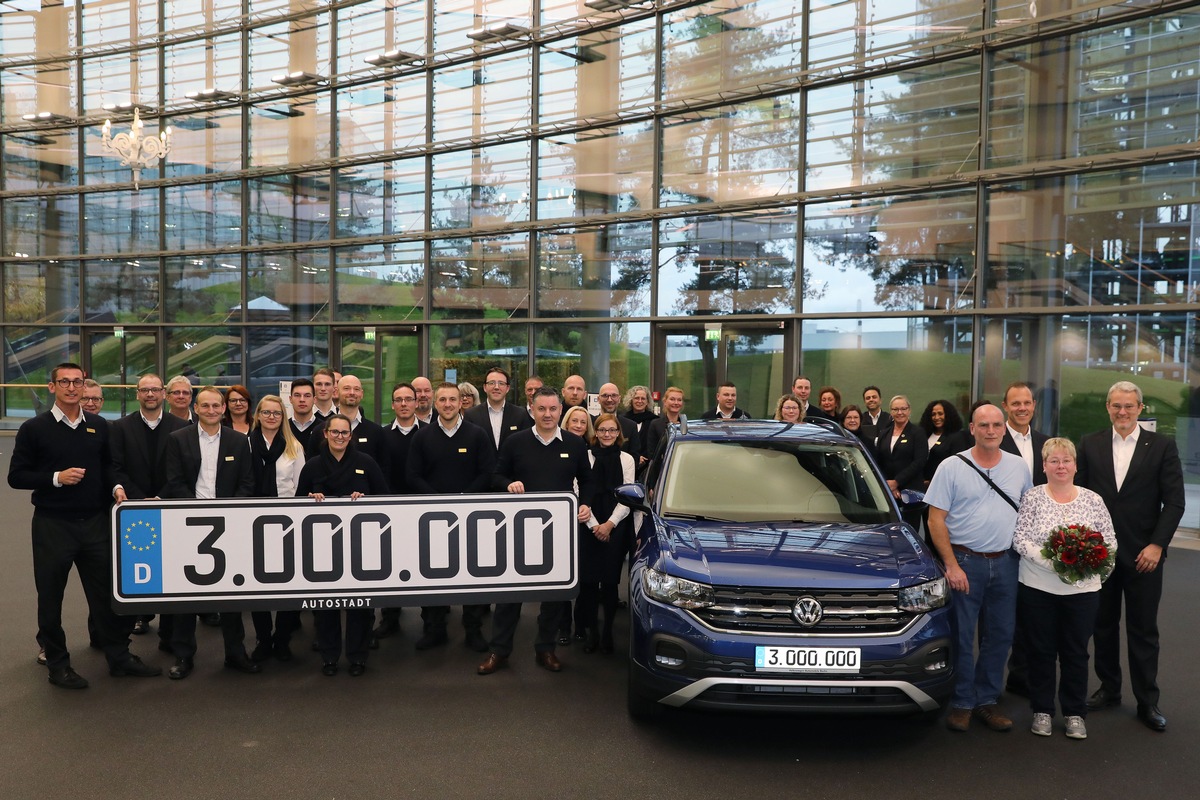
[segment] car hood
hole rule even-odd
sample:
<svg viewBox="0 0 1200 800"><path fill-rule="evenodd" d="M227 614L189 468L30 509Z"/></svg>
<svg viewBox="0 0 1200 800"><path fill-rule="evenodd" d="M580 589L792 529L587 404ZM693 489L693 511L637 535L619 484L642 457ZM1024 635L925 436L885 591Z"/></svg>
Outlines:
<svg viewBox="0 0 1200 800"><path fill-rule="evenodd" d="M673 575L718 586L752 586L778 588L890 588L913 585L942 575L925 546L914 538L907 527L896 524L877 526L834 524L737 524L670 520L659 527L660 552L657 567Z"/></svg>

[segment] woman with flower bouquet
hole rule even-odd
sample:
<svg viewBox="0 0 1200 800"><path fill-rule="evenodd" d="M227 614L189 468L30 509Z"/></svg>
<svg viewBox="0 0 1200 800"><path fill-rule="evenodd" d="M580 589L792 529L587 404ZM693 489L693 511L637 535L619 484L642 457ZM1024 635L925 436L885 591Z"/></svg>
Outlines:
<svg viewBox="0 0 1200 800"><path fill-rule="evenodd" d="M1100 495L1072 483L1076 473L1076 450L1070 439L1050 438L1042 448L1043 466L1049 482L1026 493L1020 505L1013 546L1021 558L1019 569L1018 616L1027 649L1029 697L1034 718L1030 731L1040 736L1051 736L1055 704L1056 662L1061 675L1058 681L1058 701L1066 721L1066 737L1086 739L1086 728L1089 646L1098 607L1101 583L1112 572L1117 545L1111 517Z"/></svg>

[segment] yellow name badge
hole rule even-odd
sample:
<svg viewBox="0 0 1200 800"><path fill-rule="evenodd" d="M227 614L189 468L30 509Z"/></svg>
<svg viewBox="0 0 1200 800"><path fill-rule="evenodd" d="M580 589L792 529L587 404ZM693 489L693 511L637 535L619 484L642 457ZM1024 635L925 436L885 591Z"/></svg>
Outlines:
<svg viewBox="0 0 1200 800"><path fill-rule="evenodd" d="M566 459L570 457L568 453L560 453L560 458Z"/></svg>
<svg viewBox="0 0 1200 800"><path fill-rule="evenodd" d="M360 437L358 440L359 443L367 443L368 441L369 440L365 437Z"/></svg>
<svg viewBox="0 0 1200 800"><path fill-rule="evenodd" d="M226 456L224 460L227 462L231 462L235 461L235 457L233 456Z"/></svg>
<svg viewBox="0 0 1200 800"><path fill-rule="evenodd" d="M467 452L467 448L458 448L458 453L462 454L466 454Z"/></svg>
<svg viewBox="0 0 1200 800"><path fill-rule="evenodd" d="M365 474L364 470L356 468L355 471L356 474L361 474L359 475Z"/></svg>
<svg viewBox="0 0 1200 800"><path fill-rule="evenodd" d="M91 434L95 434L96 432L97 431L93 428L85 428L86 432Z"/></svg>
<svg viewBox="0 0 1200 800"><path fill-rule="evenodd" d="M518 426L512 425L514 426L510 426L510 431L516 431L518 428Z"/></svg>

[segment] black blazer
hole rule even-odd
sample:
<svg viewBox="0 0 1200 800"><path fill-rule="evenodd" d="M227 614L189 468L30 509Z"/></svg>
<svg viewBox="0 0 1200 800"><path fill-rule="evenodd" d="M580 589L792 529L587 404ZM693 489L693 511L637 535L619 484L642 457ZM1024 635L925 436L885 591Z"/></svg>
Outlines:
<svg viewBox="0 0 1200 800"><path fill-rule="evenodd" d="M390 456L384 429L378 424L363 416L353 428L351 444L356 452L365 454L374 460L386 477L390 470ZM306 458L314 458L327 450L324 431L329 418L326 418L310 427L311 433L308 444L305 449Z"/></svg>
<svg viewBox="0 0 1200 800"><path fill-rule="evenodd" d="M871 424L869 414L864 408L861 412L862 423L860 428L865 431L864 435L873 442L877 439L878 435L885 430L890 431L893 426L893 422L889 412L885 410L881 411L879 422L875 424Z"/></svg>
<svg viewBox="0 0 1200 800"><path fill-rule="evenodd" d="M121 485L129 499L145 499L150 496L155 486L165 486L167 444L171 434L175 431L191 427L189 422L163 411L158 426L155 453L149 452L145 426L140 411L136 411L109 424L110 438L110 450L117 483Z"/></svg>
<svg viewBox="0 0 1200 800"><path fill-rule="evenodd" d="M899 489L922 490L924 487L924 466L928 456L927 434L915 423L908 422L903 429L900 437L893 448L892 441L893 425L880 429L877 435L874 453L878 464L888 480L895 480Z"/></svg>
<svg viewBox="0 0 1200 800"><path fill-rule="evenodd" d="M500 434L500 446L504 443L510 436L519 431L534 427L533 419L525 408L506 402L502 412L502 420ZM490 413L486 401L467 410L463 415L465 420L483 429L494 448L494 452L498 454L499 448L496 444L490 420Z"/></svg>
<svg viewBox="0 0 1200 800"><path fill-rule="evenodd" d="M836 421L834 417L830 415L818 406L809 402L803 412L804 418L816 418L827 419L832 421Z"/></svg>
<svg viewBox="0 0 1200 800"><path fill-rule="evenodd" d="M701 414L701 420L710 420L725 419L720 417L716 408L714 408ZM751 416L739 407L735 407L730 418L735 419L749 418Z"/></svg>
<svg viewBox="0 0 1200 800"><path fill-rule="evenodd" d="M928 454L924 468L924 481L927 487L938 467L945 459L955 454L969 449L965 431L959 431L954 433L941 435L933 445L928 447ZM927 441L930 434L926 433Z"/></svg>
<svg viewBox="0 0 1200 800"><path fill-rule="evenodd" d="M1112 518L1118 542L1117 560L1132 570L1139 552L1150 543L1163 547L1163 557L1184 513L1184 484L1180 458L1175 440L1142 429L1122 487L1117 491L1113 461L1112 428L1083 436L1078 447L1076 484L1092 490L1101 496Z"/></svg>
<svg viewBox="0 0 1200 800"><path fill-rule="evenodd" d="M199 440L200 425L189 425L170 433L166 453L166 482L161 496L165 498L195 498L195 488L201 466L201 456ZM216 482L216 493L219 498L253 496L255 488L248 437L228 427L223 426L220 434Z"/></svg>
<svg viewBox="0 0 1200 800"><path fill-rule="evenodd" d="M1047 477L1044 470L1042 454L1043 447L1049 436L1034 429L1030 428L1033 447L1033 472L1032 477L1034 485L1047 484ZM1016 455L1021 455L1012 436L1006 425L1005 434L1000 446L1000 450Z"/></svg>

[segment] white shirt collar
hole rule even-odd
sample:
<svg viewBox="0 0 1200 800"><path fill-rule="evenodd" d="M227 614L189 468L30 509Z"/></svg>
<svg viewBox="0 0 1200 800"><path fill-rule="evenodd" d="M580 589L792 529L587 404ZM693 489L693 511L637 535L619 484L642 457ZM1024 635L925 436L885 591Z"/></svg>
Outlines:
<svg viewBox="0 0 1200 800"><path fill-rule="evenodd" d="M413 424L411 426L405 427L399 422L398 418L395 419L391 427L392 429L400 432L405 435L407 435L417 427L418 423L414 416Z"/></svg>
<svg viewBox="0 0 1200 800"><path fill-rule="evenodd" d="M461 427L463 422L461 414L456 419L456 424L451 428L446 428L440 416L437 417L437 423L439 427L449 438L456 434Z"/></svg>
<svg viewBox="0 0 1200 800"><path fill-rule="evenodd" d="M1025 433L1023 434L1019 432L1006 422L1006 426L1010 434L1014 440L1027 441L1031 441L1032 437L1032 427Z"/></svg>
<svg viewBox="0 0 1200 800"><path fill-rule="evenodd" d="M77 429L79 425L83 423L84 419L84 412L80 406L76 420L72 421L68 418L63 410L55 402L51 408L51 412L57 422L64 423L73 430Z"/></svg>
<svg viewBox="0 0 1200 800"><path fill-rule="evenodd" d="M1115 426L1112 430L1112 439L1114 446L1129 445L1133 444L1137 442L1141 431L1141 425L1136 423L1133 430L1128 437L1123 437L1116 431Z"/></svg>
<svg viewBox="0 0 1200 800"><path fill-rule="evenodd" d="M139 411L139 413L144 423L149 429L154 430L162 423L164 412L160 410L158 417L152 421L145 416L143 412Z"/></svg>
<svg viewBox="0 0 1200 800"><path fill-rule="evenodd" d="M556 427L554 434L551 438L547 439L543 438L536 426L532 429L535 437L544 445L550 445L554 440L562 441L562 430Z"/></svg>

